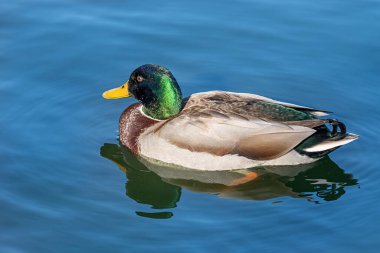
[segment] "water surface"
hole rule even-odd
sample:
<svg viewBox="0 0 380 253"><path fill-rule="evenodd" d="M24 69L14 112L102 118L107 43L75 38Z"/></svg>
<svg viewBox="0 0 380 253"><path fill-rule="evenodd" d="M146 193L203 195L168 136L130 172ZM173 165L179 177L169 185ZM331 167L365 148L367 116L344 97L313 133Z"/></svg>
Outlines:
<svg viewBox="0 0 380 253"><path fill-rule="evenodd" d="M221 250L237 252L276 252L283 250L294 252L377 252L380 246L378 229L380 217L379 190L379 145L380 45L380 3L376 1L330 1L308 2L298 0L281 2L256 0L218 1L119 1L0 0L0 165L0 227L0 252L217 252ZM240 176L235 173L205 175L201 178L186 174L184 178L152 171L119 147L117 138L118 118L123 109L135 101L131 100L106 101L101 98L101 93L126 81L133 69L144 63L157 63L167 67L173 72L185 95L214 89L254 93L289 102L334 111L334 116L347 124L348 130L362 136L359 140L336 151L332 155L316 164L283 173L276 171L259 171L258 180L239 185L231 183Z"/></svg>

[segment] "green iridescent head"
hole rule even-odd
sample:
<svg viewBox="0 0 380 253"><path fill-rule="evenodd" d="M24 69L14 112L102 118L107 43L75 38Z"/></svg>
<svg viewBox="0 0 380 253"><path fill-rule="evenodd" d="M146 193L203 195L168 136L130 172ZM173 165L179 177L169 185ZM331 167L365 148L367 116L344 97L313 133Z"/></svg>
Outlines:
<svg viewBox="0 0 380 253"><path fill-rule="evenodd" d="M143 105L143 111L149 116L156 119L166 119L176 115L181 111L182 103L182 95L181 90L176 80L170 71L162 66L151 64L145 64L134 70L129 79L123 86L103 93L103 97L110 99L112 99L132 96L141 101Z"/></svg>

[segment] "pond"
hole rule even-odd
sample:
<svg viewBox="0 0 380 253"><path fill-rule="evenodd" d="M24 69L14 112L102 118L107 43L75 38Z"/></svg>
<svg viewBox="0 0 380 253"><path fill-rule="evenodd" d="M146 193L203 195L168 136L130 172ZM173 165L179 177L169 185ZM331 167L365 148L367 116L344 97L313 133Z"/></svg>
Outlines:
<svg viewBox="0 0 380 253"><path fill-rule="evenodd" d="M380 206L378 202L380 178L379 161L380 125L380 71L380 3L376 1L265 1L261 0L183 1L59 0L0 0L0 125L0 206L0 252L11 252L278 252L282 250L293 252L377 252L379 247ZM135 68L146 63L155 63L165 66L173 72L185 96L198 92L216 90L253 93L279 100L334 111L333 117L345 122L349 131L360 135L360 139L341 148L314 164L280 168L258 168L252 171L259 177L249 182L239 182L243 171L197 173L185 171L168 172L165 168L149 167L120 146L118 139L118 119L123 110L136 101L132 99L104 100L101 92L124 83Z"/></svg>

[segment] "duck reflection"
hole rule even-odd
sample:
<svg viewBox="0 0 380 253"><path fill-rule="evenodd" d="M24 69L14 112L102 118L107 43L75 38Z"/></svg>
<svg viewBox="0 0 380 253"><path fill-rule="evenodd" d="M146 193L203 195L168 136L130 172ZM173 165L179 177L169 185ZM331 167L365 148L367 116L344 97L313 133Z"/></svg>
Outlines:
<svg viewBox="0 0 380 253"><path fill-rule="evenodd" d="M179 201L181 194L181 188L177 186L164 182L159 176L148 169L140 162L138 161L136 157L125 149L115 144L106 144L101 147L100 151L100 155L112 161L124 172L125 172L128 179L125 186L127 196L139 203L150 205L154 209L168 209L176 207L176 203ZM156 218L169 218L174 215L170 212L136 212L137 215L145 217Z"/></svg>
<svg viewBox="0 0 380 253"><path fill-rule="evenodd" d="M294 198L302 198L317 203L339 199L345 192L345 186L357 185L357 180L340 168L328 157L312 164L293 166L272 166L230 171L198 171L168 167L164 165L151 162L135 156L126 149L118 145L105 143L100 150L100 155L112 161L127 175L126 195L139 203L148 204L154 209L168 209L176 207L181 195L181 187L192 191L208 193L222 197L249 200L267 200L286 196ZM136 212L137 215L153 218L172 218L172 212L165 211L163 212Z"/></svg>

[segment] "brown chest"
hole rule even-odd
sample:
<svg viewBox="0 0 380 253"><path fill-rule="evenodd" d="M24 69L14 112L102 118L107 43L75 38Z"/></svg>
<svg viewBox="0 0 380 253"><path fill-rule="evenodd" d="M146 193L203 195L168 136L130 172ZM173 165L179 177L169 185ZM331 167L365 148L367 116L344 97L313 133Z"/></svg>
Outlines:
<svg viewBox="0 0 380 253"><path fill-rule="evenodd" d="M119 138L122 145L126 147L130 150L135 154L139 154L138 145L138 139L142 132L143 133L145 129L159 122L159 121L149 118L144 115L141 110L141 103L135 103L130 106L126 109L125 109L120 117L119 122Z"/></svg>

